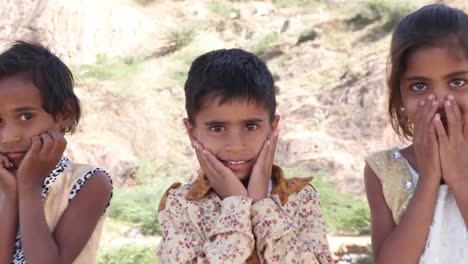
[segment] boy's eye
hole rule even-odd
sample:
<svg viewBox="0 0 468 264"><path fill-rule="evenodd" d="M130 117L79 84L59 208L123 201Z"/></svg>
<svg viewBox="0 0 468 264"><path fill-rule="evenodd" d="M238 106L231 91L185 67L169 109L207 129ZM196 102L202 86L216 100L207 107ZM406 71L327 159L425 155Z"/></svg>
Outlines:
<svg viewBox="0 0 468 264"><path fill-rule="evenodd" d="M422 91L426 89L427 87L428 86L423 83L417 83L412 85L411 86L411 90L416 91Z"/></svg>
<svg viewBox="0 0 468 264"><path fill-rule="evenodd" d="M26 121L32 119L32 114L26 113L22 113L24 114L21 114L19 119L23 121Z"/></svg>
<svg viewBox="0 0 468 264"><path fill-rule="evenodd" d="M449 87L459 87L463 86L466 82L464 80L460 79L454 79L456 80L452 80L449 85L451 86Z"/></svg>
<svg viewBox="0 0 468 264"><path fill-rule="evenodd" d="M245 130L248 131L252 131L258 128L258 125L256 124L248 124L245 126Z"/></svg>
<svg viewBox="0 0 468 264"><path fill-rule="evenodd" d="M211 126L209 129L214 132L221 132L225 131L225 128L221 126Z"/></svg>

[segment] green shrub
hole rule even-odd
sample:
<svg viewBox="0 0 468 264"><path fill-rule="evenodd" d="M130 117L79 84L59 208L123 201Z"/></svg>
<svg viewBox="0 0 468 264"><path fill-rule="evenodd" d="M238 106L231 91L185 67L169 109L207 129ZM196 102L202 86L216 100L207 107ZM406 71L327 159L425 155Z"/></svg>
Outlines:
<svg viewBox="0 0 468 264"><path fill-rule="evenodd" d="M338 234L353 235L370 234L370 213L367 202L364 198L361 197L339 192L332 186L321 179L326 177L327 172L321 172L316 174L311 183L318 192L320 199L320 204L326 224L328 233ZM299 177L310 176L310 173L296 169L288 169L286 175L293 175Z"/></svg>
<svg viewBox="0 0 468 264"><path fill-rule="evenodd" d="M110 58L105 54L97 54L95 64L87 64L81 65L74 69L74 73L75 79L79 80L84 79L91 78L100 80L121 79L125 79L133 75L140 70L143 59L137 56L121 57Z"/></svg>
<svg viewBox="0 0 468 264"><path fill-rule="evenodd" d="M145 235L154 235L160 233L158 220L157 217L157 210L160 197L168 186L154 185L143 185L141 186L137 186L124 189L115 189L114 194L109 214L109 217L114 219L132 224L136 227Z"/></svg>
<svg viewBox="0 0 468 264"><path fill-rule="evenodd" d="M231 6L221 2L217 1L215 2L213 2L208 5L208 9L212 12L220 16L227 18L229 18L236 15L237 14L239 10Z"/></svg>
<svg viewBox="0 0 468 264"><path fill-rule="evenodd" d="M157 264L157 261L155 253L155 245L137 245L128 243L117 248L106 251L102 253L99 257L98 263L103 264Z"/></svg>
<svg viewBox="0 0 468 264"><path fill-rule="evenodd" d="M356 262L356 264L373 264L374 262L373 263L373 258L371 256L367 256L365 257L359 258Z"/></svg>
<svg viewBox="0 0 468 264"><path fill-rule="evenodd" d="M252 49L253 53L260 57L266 54L267 51L270 46L278 41L278 34L275 32L271 32L265 34L258 38Z"/></svg>
<svg viewBox="0 0 468 264"><path fill-rule="evenodd" d="M278 6L281 7L289 7L302 6L311 5L316 3L320 1L318 0L273 0L273 3Z"/></svg>
<svg viewBox="0 0 468 264"><path fill-rule="evenodd" d="M353 3L352 12L354 15L349 21L353 26L360 28L375 22L383 22L383 28L387 31L391 30L402 17L410 13L416 9L418 5L415 1L410 2L401 0L362 0L357 3Z"/></svg>
<svg viewBox="0 0 468 264"><path fill-rule="evenodd" d="M190 26L182 26L179 28L174 28L168 31L167 36L170 44L173 48L175 52L176 51L186 46L192 42L196 35L196 32L194 28Z"/></svg>

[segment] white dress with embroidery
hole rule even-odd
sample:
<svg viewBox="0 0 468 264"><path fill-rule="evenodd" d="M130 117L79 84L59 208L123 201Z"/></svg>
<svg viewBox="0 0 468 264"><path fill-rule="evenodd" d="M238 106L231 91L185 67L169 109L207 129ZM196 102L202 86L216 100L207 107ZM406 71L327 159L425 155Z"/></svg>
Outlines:
<svg viewBox="0 0 468 264"><path fill-rule="evenodd" d="M447 185L443 184L439 188L433 220L424 252L419 261L420 264L443 264L468 263L468 231L463 218L453 195L449 190ZM413 182L417 184L419 176L417 172L407 163L411 174L413 178Z"/></svg>

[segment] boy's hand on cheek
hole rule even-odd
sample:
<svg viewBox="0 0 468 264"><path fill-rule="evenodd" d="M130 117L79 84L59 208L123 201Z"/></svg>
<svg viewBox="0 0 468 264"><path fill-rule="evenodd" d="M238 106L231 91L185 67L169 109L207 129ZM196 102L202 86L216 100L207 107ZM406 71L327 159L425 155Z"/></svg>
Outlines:
<svg viewBox="0 0 468 264"><path fill-rule="evenodd" d="M256 202L267 197L269 184L271 177L272 167L274 159L278 137L279 130L275 128L271 133L268 139L264 143L255 163L253 167L249 182L247 191L249 196Z"/></svg>
<svg viewBox="0 0 468 264"><path fill-rule="evenodd" d="M37 136L33 136L31 146L20 165L17 172L19 184L28 186L41 188L45 178L55 167L61 159L67 143L64 137L61 133L52 131L47 131Z"/></svg>
<svg viewBox="0 0 468 264"><path fill-rule="evenodd" d="M247 192L241 181L237 177L231 170L223 165L209 150L204 148L201 144L194 139L192 139L192 145L196 152L197 158L203 171L208 179L212 188L216 191L217 194L224 198L232 196L247 196Z"/></svg>

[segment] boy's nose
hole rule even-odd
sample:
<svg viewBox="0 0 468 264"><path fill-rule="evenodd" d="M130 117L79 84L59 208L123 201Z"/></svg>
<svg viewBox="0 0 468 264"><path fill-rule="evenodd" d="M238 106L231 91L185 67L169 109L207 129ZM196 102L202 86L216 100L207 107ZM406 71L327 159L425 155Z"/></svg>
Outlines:
<svg viewBox="0 0 468 264"><path fill-rule="evenodd" d="M229 139L227 146L227 149L231 151L239 151L244 150L246 146L245 145L246 143L244 138L240 135L232 135Z"/></svg>

